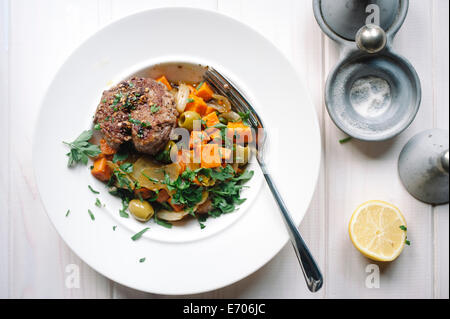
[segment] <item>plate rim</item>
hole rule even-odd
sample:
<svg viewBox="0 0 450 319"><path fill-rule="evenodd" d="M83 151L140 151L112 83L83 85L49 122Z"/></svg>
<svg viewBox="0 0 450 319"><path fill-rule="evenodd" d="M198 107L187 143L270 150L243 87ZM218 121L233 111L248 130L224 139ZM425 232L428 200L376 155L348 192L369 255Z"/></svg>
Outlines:
<svg viewBox="0 0 450 319"><path fill-rule="evenodd" d="M293 63L281 49L280 49L268 38L252 26L247 24L228 14L213 9L182 6L160 6L152 8L138 11L112 20L99 28L81 41L79 43L56 69L43 94L38 106L37 116L34 122L31 159L33 163L33 176L36 182L38 195L45 212L57 234L78 258L98 273L112 281L129 288L148 293L171 296L190 295L209 292L230 286L246 278L261 269L277 256L290 239L286 238L280 246L272 256L247 273L234 279L229 281L225 284L220 283L213 285L207 289L201 289L192 288L188 291L181 293L176 293L150 290L132 286L125 282L119 278L114 278L108 273L102 271L80 256L79 252L66 239L59 231L44 202L38 180L36 164L35 158L37 153L37 133L39 129L38 124L41 120L44 107L44 103L56 78L60 75L61 70L68 62L83 46L93 38L116 23L124 21L140 15L144 15L150 12L158 12L177 10L182 10L200 12L224 17L233 23L248 29L253 33L258 36L268 45L282 57L293 70L297 79L302 84L306 94L304 98L312 108L313 120L317 135L317 153L315 156L318 160L314 173L314 181L310 188L312 190L308 200L305 200L305 209L302 213L299 221L295 223L297 227L301 224L308 210L311 205L318 182L321 168L323 151L322 146L322 134L319 123L317 111L304 77L300 76L300 72L298 66Z"/></svg>

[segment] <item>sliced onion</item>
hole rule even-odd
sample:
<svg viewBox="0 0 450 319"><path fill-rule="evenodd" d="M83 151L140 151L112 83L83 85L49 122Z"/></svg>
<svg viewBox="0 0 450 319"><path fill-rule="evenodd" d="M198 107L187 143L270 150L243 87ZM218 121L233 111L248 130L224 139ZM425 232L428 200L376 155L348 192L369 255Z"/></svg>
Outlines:
<svg viewBox="0 0 450 319"><path fill-rule="evenodd" d="M176 212L165 210L161 210L157 213L157 217L160 219L167 221L177 221L181 220L190 213L185 211Z"/></svg>
<svg viewBox="0 0 450 319"><path fill-rule="evenodd" d="M166 221L178 221L182 219L186 216L189 215L189 211L180 211L178 212L170 211L163 209L164 210L160 210L157 214L157 217ZM194 206L193 211L195 212L198 208L199 206L203 204L207 201L209 196L209 192L205 190L202 194L202 198L200 202Z"/></svg>
<svg viewBox="0 0 450 319"><path fill-rule="evenodd" d="M233 111L232 111L225 113L221 114L222 117L231 122L239 122L241 119L240 115L237 113Z"/></svg>
<svg viewBox="0 0 450 319"><path fill-rule="evenodd" d="M179 164L174 163L167 165L163 165L155 162L148 157L143 156L136 161L133 167L132 177L138 181L140 186L144 187L153 191L158 191L162 189L167 189L167 185L163 183L166 173L172 181L176 180L178 177L181 169Z"/></svg>
<svg viewBox="0 0 450 319"><path fill-rule="evenodd" d="M215 94L212 95L213 99L218 103L213 103L215 104L223 110L221 111L220 109L219 112L222 113L231 112L231 104L227 98L221 95Z"/></svg>
<svg viewBox="0 0 450 319"><path fill-rule="evenodd" d="M178 88L178 91L175 97L177 111L181 113L184 112L185 108L189 98L190 92L190 91L189 87L185 84L181 83Z"/></svg>

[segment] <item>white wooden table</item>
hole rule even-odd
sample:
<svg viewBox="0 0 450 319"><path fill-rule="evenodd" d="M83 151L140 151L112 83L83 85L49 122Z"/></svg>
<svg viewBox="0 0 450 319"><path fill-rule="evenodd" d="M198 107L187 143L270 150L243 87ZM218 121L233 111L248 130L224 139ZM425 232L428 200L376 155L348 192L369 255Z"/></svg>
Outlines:
<svg viewBox="0 0 450 319"><path fill-rule="evenodd" d="M325 279L324 289L313 295L307 291L294 253L288 244L271 262L251 276L231 286L193 297L262 298L449 298L449 206L433 207L421 203L409 196L398 179L396 165L398 154L407 140L421 130L436 127L449 129L449 39L449 2L445 0L411 0L409 14L395 41L396 51L410 60L417 70L422 82L423 96L421 108L412 126L397 138L377 144L354 141L341 146L337 141L345 135L337 129L326 113L323 98L324 80L339 56L336 45L322 34L313 17L311 0L66 0L0 0L0 169L0 297L63 298L160 298L164 296L146 294L129 289L110 281L87 266L63 243L48 219L41 203L33 176L31 152L32 134L41 98L59 66L84 39L111 21L141 10L168 5L178 5L212 9L232 16L250 25L275 43L298 68L306 79L320 119L323 141L323 164L316 193L300 229L322 268ZM366 281L373 263L359 254L348 239L347 226L352 211L361 203L371 199L382 199L395 204L402 210L408 222L411 247L407 247L398 260L388 265L380 265L380 288L367 288ZM67 288L66 281L71 263L80 266L80 288Z"/></svg>

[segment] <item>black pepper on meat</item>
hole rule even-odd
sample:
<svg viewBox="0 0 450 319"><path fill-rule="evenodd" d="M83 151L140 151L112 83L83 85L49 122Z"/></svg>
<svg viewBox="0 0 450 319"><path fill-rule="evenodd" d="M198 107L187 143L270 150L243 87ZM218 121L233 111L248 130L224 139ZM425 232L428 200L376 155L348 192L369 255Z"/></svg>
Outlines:
<svg viewBox="0 0 450 319"><path fill-rule="evenodd" d="M157 153L166 145L170 138L170 133L175 126L178 114L176 110L174 97L167 89L164 85L149 78L133 78L129 80L121 82L116 86L104 92L94 118L94 123L99 124L101 132L110 146L117 149L123 143L131 140L138 151L148 154L153 155Z"/></svg>

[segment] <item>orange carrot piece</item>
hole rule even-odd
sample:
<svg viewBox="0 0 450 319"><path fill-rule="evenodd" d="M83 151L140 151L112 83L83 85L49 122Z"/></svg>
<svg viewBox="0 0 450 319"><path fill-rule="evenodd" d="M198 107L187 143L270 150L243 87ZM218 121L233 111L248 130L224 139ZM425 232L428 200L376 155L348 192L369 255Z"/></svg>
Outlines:
<svg viewBox="0 0 450 319"><path fill-rule="evenodd" d="M169 200L170 196L166 190L164 189L160 189L162 190L159 190L158 196L156 200L157 202L161 203L165 202Z"/></svg>
<svg viewBox="0 0 450 319"><path fill-rule="evenodd" d="M206 127L213 127L215 125L220 123L220 122L217 116L216 112L213 112L207 115L202 118L203 121L206 122Z"/></svg>
<svg viewBox="0 0 450 319"><path fill-rule="evenodd" d="M207 107L205 113L205 115L207 115L211 113L216 111L216 109L212 107L208 106Z"/></svg>
<svg viewBox="0 0 450 319"><path fill-rule="evenodd" d="M100 142L100 149L102 153L102 155L106 156L113 155L118 151L111 147L110 147L105 139L101 139Z"/></svg>
<svg viewBox="0 0 450 319"><path fill-rule="evenodd" d="M109 180L111 178L112 172L111 168L109 167L107 163L107 158L106 160L105 156L94 161L94 164L92 169L91 172L92 175L101 181L105 182Z"/></svg>
<svg viewBox="0 0 450 319"><path fill-rule="evenodd" d="M203 131L193 131L191 132L190 143L190 147L191 149L195 147L197 145L206 144L210 139L210 137Z"/></svg>
<svg viewBox="0 0 450 319"><path fill-rule="evenodd" d="M202 146L202 150L201 165L202 168L213 168L221 166L221 157L219 153L219 146L216 144L207 144Z"/></svg>
<svg viewBox="0 0 450 319"><path fill-rule="evenodd" d="M134 192L137 197L141 197L142 199L146 199L150 198L154 196L154 192L146 188L140 187L142 188L136 188L134 191Z"/></svg>
<svg viewBox="0 0 450 319"><path fill-rule="evenodd" d="M253 141L252 131L251 128L240 122L232 123L234 122L229 122L227 126L227 137L231 139L234 136L236 136L236 142L241 143L248 142L248 143Z"/></svg>
<svg viewBox="0 0 450 319"><path fill-rule="evenodd" d="M201 84L201 86L196 89L196 95L199 97L203 98L204 101L208 101L211 99L212 99L214 93L210 87L206 82L203 82L203 84Z"/></svg>
<svg viewBox="0 0 450 319"><path fill-rule="evenodd" d="M188 97L191 99L191 102L187 103L185 110L186 111L192 111L196 112L202 116L204 116L207 109L207 105L203 99L192 94Z"/></svg>
<svg viewBox="0 0 450 319"><path fill-rule="evenodd" d="M209 135L210 140L220 139L221 137L221 133L220 129L218 129L213 127L205 129L205 133Z"/></svg>
<svg viewBox="0 0 450 319"><path fill-rule="evenodd" d="M161 83L165 85L170 92L172 89L172 87L166 77L164 75L162 76L156 80L156 81Z"/></svg>
<svg viewBox="0 0 450 319"><path fill-rule="evenodd" d="M172 208L173 208L175 212L179 212L183 210L184 206L185 205L174 204L172 198L168 198L170 199L167 201Z"/></svg>

